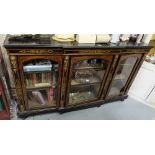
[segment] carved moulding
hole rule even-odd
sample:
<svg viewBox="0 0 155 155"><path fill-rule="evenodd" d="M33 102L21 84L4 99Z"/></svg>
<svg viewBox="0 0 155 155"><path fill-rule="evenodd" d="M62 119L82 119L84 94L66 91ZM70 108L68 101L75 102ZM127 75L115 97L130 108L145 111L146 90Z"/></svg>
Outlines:
<svg viewBox="0 0 155 155"><path fill-rule="evenodd" d="M68 73L67 75L68 71L69 57L70 56L66 56L64 61L64 65L63 76L62 83L61 96L61 105L64 106L65 100L65 96L67 84L67 77Z"/></svg>
<svg viewBox="0 0 155 155"><path fill-rule="evenodd" d="M16 89L17 97L18 101L20 104L20 109L23 110L24 110L24 102L23 98L22 89L21 85L20 78L18 70L17 56L15 56L11 55L10 58L10 64L11 66L14 79L14 81Z"/></svg>
<svg viewBox="0 0 155 155"><path fill-rule="evenodd" d="M21 88L20 78L19 75L18 70L17 57L16 56L12 56L11 54L10 58L10 62L13 74L15 84L16 88Z"/></svg>
<svg viewBox="0 0 155 155"><path fill-rule="evenodd" d="M18 89L16 91L17 93L17 97L18 101L20 104L19 105L20 111L24 111L25 107L24 109L24 101L22 91L22 89Z"/></svg>
<svg viewBox="0 0 155 155"><path fill-rule="evenodd" d="M108 50L80 50L81 53L88 53L97 54L110 53L112 51Z"/></svg>
<svg viewBox="0 0 155 155"><path fill-rule="evenodd" d="M42 49L44 50L38 49L33 49L35 50L31 49L29 50L20 50L19 53L26 54L50 54L54 52L53 50L48 50Z"/></svg>

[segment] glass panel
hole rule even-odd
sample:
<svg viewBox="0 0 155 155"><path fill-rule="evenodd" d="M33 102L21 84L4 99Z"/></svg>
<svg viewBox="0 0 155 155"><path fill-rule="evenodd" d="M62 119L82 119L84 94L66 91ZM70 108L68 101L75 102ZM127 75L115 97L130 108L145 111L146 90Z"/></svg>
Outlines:
<svg viewBox="0 0 155 155"><path fill-rule="evenodd" d="M77 63L73 65L72 74L71 85L69 99L69 104L76 104L82 102L86 100L91 100L95 98L97 98L101 84L107 68L108 66L108 62L107 60L99 59L88 59L90 60L86 60L80 61Z"/></svg>
<svg viewBox="0 0 155 155"><path fill-rule="evenodd" d="M58 92L57 91L58 73L59 69L59 64L56 63L56 62L48 60L43 60L39 59L41 60L34 60L24 63L23 69L24 71L25 83L27 95L28 103L30 108L39 107L56 106L57 96L58 95L54 95Z"/></svg>
<svg viewBox="0 0 155 155"><path fill-rule="evenodd" d="M46 89L39 89L31 91L27 91L27 93L28 103L30 108L39 107L55 106L56 106L56 100L54 100L56 96L55 91L53 88L48 89L48 88Z"/></svg>
<svg viewBox="0 0 155 155"><path fill-rule="evenodd" d="M4 111L5 109L4 105L1 94L0 97L0 112Z"/></svg>
<svg viewBox="0 0 155 155"><path fill-rule="evenodd" d="M121 60L118 67L117 72L112 83L112 85L110 91L108 95L108 97L115 96L121 95L120 94L122 90L123 90L130 75L138 59L137 57L128 57L128 58Z"/></svg>
<svg viewBox="0 0 155 155"><path fill-rule="evenodd" d="M83 87L84 86L80 87L72 87L69 96L70 94L69 99L69 104L76 104L82 102L86 100L88 100L92 99L97 98L97 96L100 86L101 85L97 84L95 85L87 85Z"/></svg>

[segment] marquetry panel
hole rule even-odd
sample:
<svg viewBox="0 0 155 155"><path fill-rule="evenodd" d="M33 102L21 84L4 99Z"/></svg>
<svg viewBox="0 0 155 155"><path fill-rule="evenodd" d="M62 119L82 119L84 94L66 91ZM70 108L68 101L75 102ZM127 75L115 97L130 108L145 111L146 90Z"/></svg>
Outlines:
<svg viewBox="0 0 155 155"><path fill-rule="evenodd" d="M63 71L62 79L61 92L61 107L64 107L66 94L67 88L66 90L68 81L68 75L69 61L69 56L66 56L64 60Z"/></svg>
<svg viewBox="0 0 155 155"><path fill-rule="evenodd" d="M24 110L24 101L23 96L21 83L20 78L19 71L18 67L17 56L10 56L10 63L12 70L14 81L16 89L17 97L18 101L20 105L20 109L21 111Z"/></svg>

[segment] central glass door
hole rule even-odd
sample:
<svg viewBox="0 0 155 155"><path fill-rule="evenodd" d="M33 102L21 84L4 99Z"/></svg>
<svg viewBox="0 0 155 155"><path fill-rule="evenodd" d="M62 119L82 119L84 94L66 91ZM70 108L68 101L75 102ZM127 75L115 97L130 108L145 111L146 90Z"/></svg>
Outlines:
<svg viewBox="0 0 155 155"><path fill-rule="evenodd" d="M73 57L71 60L70 78L69 83L69 87L68 91L69 91L68 101L68 105L75 105L88 102L92 100L96 100L98 99L100 95L100 91L103 85L103 83L105 79L112 60L112 56L99 56L91 57L93 56L89 56L87 57Z"/></svg>
<svg viewBox="0 0 155 155"><path fill-rule="evenodd" d="M61 67L59 63L59 62L53 60L47 59L43 59L36 58L34 59L23 62L23 67L22 69L23 71L24 81L23 81L25 89L24 92L27 103L28 110L29 109L43 108L52 107L56 107L58 106L59 92L60 79L59 77L61 76L60 67ZM57 60L56 57L55 60Z"/></svg>

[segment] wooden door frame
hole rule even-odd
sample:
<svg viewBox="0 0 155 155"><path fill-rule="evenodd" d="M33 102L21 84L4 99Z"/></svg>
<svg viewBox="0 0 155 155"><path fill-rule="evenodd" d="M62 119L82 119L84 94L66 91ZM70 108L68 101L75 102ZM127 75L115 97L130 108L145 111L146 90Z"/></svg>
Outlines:
<svg viewBox="0 0 155 155"><path fill-rule="evenodd" d="M70 106L77 106L89 103L90 102L91 102L95 101L100 100L101 96L101 93L107 78L108 73L110 69L111 63L112 65L112 60L114 59L114 55L109 55L111 54L106 55L102 54L104 55L85 55L81 56L77 55L71 56L69 68L69 69L68 73L69 71L68 83L67 87L66 91L67 90L66 94L65 107ZM109 61L108 64L108 66L105 73L101 83L101 85L99 89L98 96L96 98L86 101L79 103L75 105L71 105L67 104L69 103L69 91L71 87L71 83L72 75L73 64L74 64L80 61L84 60L88 60L90 59L104 59Z"/></svg>
<svg viewBox="0 0 155 155"><path fill-rule="evenodd" d="M45 55L30 55L32 56L28 55L22 55L18 56L19 63L19 67L21 80L23 93L25 104L26 111L29 111L43 109L47 109L50 107L44 108L46 107L42 108L29 108L26 92L25 80L24 75L23 67L23 63L28 61L40 59L51 60L58 63L59 65L59 71L58 86L57 94L58 94L57 104L55 108L55 109L59 109L58 108L60 105L60 98L61 90L60 92L61 85L62 75L61 77L62 71L61 73L62 65L62 56ZM50 108L52 108L51 106Z"/></svg>
<svg viewBox="0 0 155 155"><path fill-rule="evenodd" d="M109 85L106 93L104 97L105 100L109 100L109 99L117 97L125 94L125 91L128 85L128 82L129 84L131 77L132 79L133 73L137 67L140 62L142 57L142 53L131 53L129 54L119 54L118 62L117 62L115 70L112 76L112 78ZM126 80L126 84L125 84L123 93L120 93L120 95L109 97L108 96L109 93L111 88L112 84L113 81L115 76L117 73L118 68L121 61L129 57L133 57L131 56L137 56L138 59L137 60L129 76L127 82Z"/></svg>
<svg viewBox="0 0 155 155"><path fill-rule="evenodd" d="M127 95L128 91L136 76L141 66L145 59L145 56L148 54L144 53L141 53L141 58L138 64L137 65L137 66L133 72L132 77L131 77L129 82L128 82L126 87L125 90L124 94Z"/></svg>

